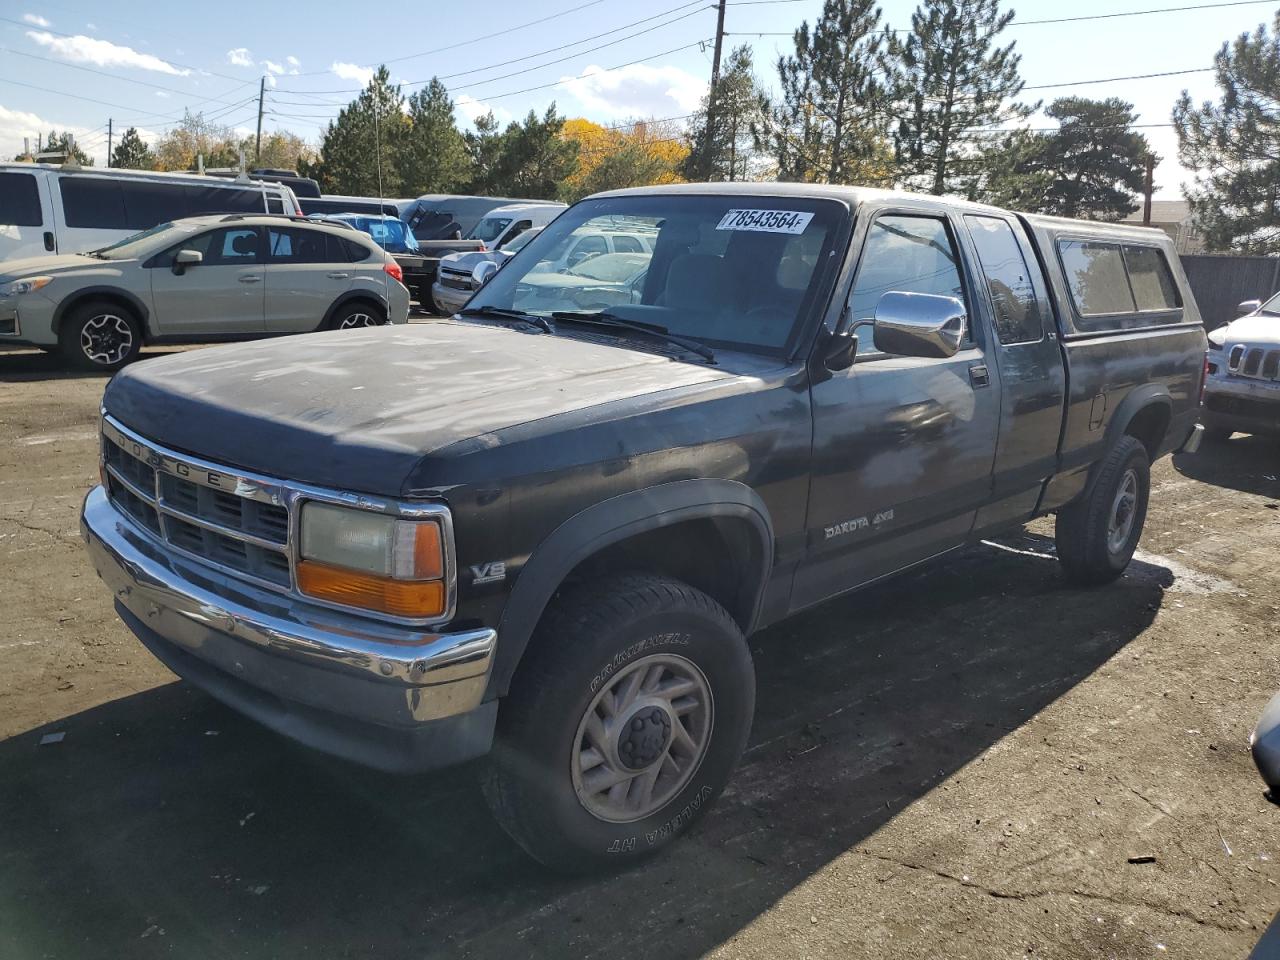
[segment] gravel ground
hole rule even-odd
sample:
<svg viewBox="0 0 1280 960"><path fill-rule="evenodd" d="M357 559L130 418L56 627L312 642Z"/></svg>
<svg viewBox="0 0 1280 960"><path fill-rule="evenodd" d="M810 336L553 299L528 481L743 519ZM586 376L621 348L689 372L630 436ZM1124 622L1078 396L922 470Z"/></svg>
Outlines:
<svg viewBox="0 0 1280 960"><path fill-rule="evenodd" d="M1280 600L1280 447L1251 437L1158 463L1142 554L1116 585L1084 591L1062 583L1047 523L808 613L752 638L761 687L749 754L720 804L668 855L624 876L590 880L551 877L524 858L486 815L472 767L402 780L325 759L257 727L173 678L121 626L78 541L77 509L96 472L96 416L104 378L67 374L52 357L20 351L0 354L0 573L9 587L0 628L0 958L49 957L581 957L1098 958L1243 958L1280 906L1280 811L1266 802L1246 748L1250 725L1280 681L1275 623Z"/></svg>

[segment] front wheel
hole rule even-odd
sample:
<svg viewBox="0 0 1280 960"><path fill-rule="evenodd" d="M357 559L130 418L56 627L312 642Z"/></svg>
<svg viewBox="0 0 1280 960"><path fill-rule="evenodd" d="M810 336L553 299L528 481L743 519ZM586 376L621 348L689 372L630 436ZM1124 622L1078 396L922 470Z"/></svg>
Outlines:
<svg viewBox="0 0 1280 960"><path fill-rule="evenodd" d="M1147 451L1137 439L1127 435L1120 439L1101 462L1095 481L1082 497L1058 512L1055 528L1058 557L1069 580L1082 585L1096 585L1111 582L1123 573L1136 550L1144 525L1150 489L1150 469Z"/></svg>
<svg viewBox="0 0 1280 960"><path fill-rule="evenodd" d="M498 737L484 792L500 824L535 859L558 870L579 871L623 868L661 850L686 830L720 794L745 747L754 707L754 672L747 645L736 623L718 603L684 583L656 576L629 575L571 589L548 611L499 714Z"/></svg>
<svg viewBox="0 0 1280 960"><path fill-rule="evenodd" d="M108 372L116 370L137 358L142 345L142 327L131 312L109 301L94 301L73 307L59 331L59 350L71 364L81 369Z"/></svg>

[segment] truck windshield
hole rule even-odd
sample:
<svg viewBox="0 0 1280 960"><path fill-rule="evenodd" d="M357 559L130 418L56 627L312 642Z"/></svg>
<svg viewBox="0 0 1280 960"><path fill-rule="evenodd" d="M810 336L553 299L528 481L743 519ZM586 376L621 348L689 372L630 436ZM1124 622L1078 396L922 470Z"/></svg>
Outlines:
<svg viewBox="0 0 1280 960"><path fill-rule="evenodd" d="M1280 294L1277 294L1270 299L1264 302L1259 309L1260 314L1271 316L1280 316Z"/></svg>
<svg viewBox="0 0 1280 960"><path fill-rule="evenodd" d="M776 353L787 351L803 327L799 321L822 303L836 270L832 254L848 212L835 200L783 196L648 194L586 200L572 207L530 241L528 247L474 296L468 307L514 311L526 315L550 317L557 313L602 313L630 323L645 324L682 337L751 352ZM646 243L614 244L620 238L646 238Z"/></svg>

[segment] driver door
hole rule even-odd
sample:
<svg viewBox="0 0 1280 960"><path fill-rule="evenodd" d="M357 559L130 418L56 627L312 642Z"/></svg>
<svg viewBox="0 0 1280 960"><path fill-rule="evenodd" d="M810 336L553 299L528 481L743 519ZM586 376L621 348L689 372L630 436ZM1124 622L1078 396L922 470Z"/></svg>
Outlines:
<svg viewBox="0 0 1280 960"><path fill-rule="evenodd" d="M893 291L958 297L968 307L966 339L955 356L940 359L894 356L877 350L870 325L856 328L860 343L855 364L834 373L820 366L812 387L813 447L806 557L795 578L792 607L802 608L965 543L979 508L989 499L999 416L998 390L988 358L988 340L980 323L954 223L944 214L884 210L870 223L848 305L848 323L873 318L880 296Z"/></svg>
<svg viewBox="0 0 1280 960"><path fill-rule="evenodd" d="M158 335L191 338L260 334L264 331L264 272L261 232L256 226L221 228L196 235L158 255L148 262L153 305L153 321ZM179 250L194 250L202 254L202 262L174 272L174 259Z"/></svg>

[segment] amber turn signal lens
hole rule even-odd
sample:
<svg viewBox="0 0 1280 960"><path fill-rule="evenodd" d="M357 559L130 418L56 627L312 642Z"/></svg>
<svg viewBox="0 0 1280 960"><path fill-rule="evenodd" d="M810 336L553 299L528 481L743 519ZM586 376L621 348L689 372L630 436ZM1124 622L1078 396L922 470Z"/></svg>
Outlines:
<svg viewBox="0 0 1280 960"><path fill-rule="evenodd" d="M413 578L420 580L437 579L443 577L443 554L439 524L432 522L420 522L414 525L414 551Z"/></svg>
<svg viewBox="0 0 1280 960"><path fill-rule="evenodd" d="M405 618L424 618L443 615L446 599L444 582L440 580L420 581L395 580L312 561L303 560L298 562L296 569L298 589L309 596L339 604L367 609Z"/></svg>

